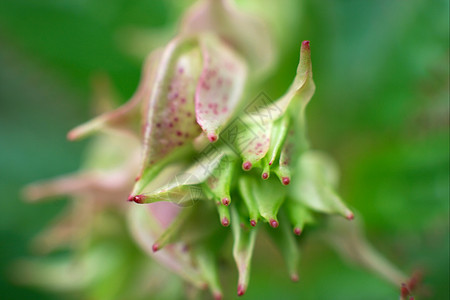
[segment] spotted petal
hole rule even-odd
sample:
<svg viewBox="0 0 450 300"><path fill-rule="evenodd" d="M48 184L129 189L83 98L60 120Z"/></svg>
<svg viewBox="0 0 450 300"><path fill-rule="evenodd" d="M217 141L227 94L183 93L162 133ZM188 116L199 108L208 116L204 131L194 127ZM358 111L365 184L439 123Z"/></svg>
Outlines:
<svg viewBox="0 0 450 300"><path fill-rule="evenodd" d="M228 46L221 40L211 35L203 35L200 40L203 58L203 69L196 89L195 100L195 105L197 122L202 128L211 142L216 141L222 128L234 113L241 98L247 73L246 64L233 49Z"/></svg>

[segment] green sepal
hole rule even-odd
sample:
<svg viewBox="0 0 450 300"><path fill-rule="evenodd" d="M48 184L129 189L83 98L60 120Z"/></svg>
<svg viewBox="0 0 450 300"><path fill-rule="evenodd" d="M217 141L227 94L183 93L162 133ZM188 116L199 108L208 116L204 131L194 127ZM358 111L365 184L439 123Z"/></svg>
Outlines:
<svg viewBox="0 0 450 300"><path fill-rule="evenodd" d="M195 246L192 250L194 259L198 267L200 272L207 284L212 294L215 299L222 299L222 291L219 279L216 257L214 255L215 251L203 243Z"/></svg>
<svg viewBox="0 0 450 300"><path fill-rule="evenodd" d="M269 165L273 165L280 152L280 150L286 138L288 132L290 120L289 122L289 116L285 114L284 116L274 122L271 133L269 149L266 157Z"/></svg>
<svg viewBox="0 0 450 300"><path fill-rule="evenodd" d="M233 249L233 256L236 263L239 275L238 282L238 295L240 296L244 294L247 289L249 281L250 276L251 260L253 253L257 232L257 228L252 230L247 227L249 226L241 226L246 223L239 214L237 209L233 206L231 209L233 223L232 224L232 231L234 240Z"/></svg>
<svg viewBox="0 0 450 300"><path fill-rule="evenodd" d="M268 231L271 237L280 250L284 259L290 276L293 281L298 281L298 266L300 257L300 253L299 248L294 237L291 232L288 220L284 213L280 211L279 217L281 221L280 224L279 230L275 231L271 230Z"/></svg>
<svg viewBox="0 0 450 300"><path fill-rule="evenodd" d="M300 202L296 201L289 197L287 197L286 201L284 206L291 224L292 224L294 234L299 235L303 232L305 225L314 223L314 217L310 210Z"/></svg>
<svg viewBox="0 0 450 300"><path fill-rule="evenodd" d="M183 208L175 218L172 223L168 226L160 236L155 242L152 247L154 252L158 251L162 249L167 245L176 241L182 234L186 222L193 212L193 208Z"/></svg>
<svg viewBox="0 0 450 300"><path fill-rule="evenodd" d="M279 185L275 178L270 178L267 180L262 180L253 176L249 176L243 175L239 181L240 185L241 194L248 207L251 214L254 214L249 217L255 216L255 205L259 215L273 227L278 227L277 213L284 200L286 193L286 189Z"/></svg>
<svg viewBox="0 0 450 300"><path fill-rule="evenodd" d="M339 214L349 219L353 219L353 214L338 195L333 187L337 181L337 171L334 162L326 155L317 151L307 151L301 156L297 165L297 171L292 183L293 188L290 189L290 195L293 200L298 201L312 210L330 214Z"/></svg>

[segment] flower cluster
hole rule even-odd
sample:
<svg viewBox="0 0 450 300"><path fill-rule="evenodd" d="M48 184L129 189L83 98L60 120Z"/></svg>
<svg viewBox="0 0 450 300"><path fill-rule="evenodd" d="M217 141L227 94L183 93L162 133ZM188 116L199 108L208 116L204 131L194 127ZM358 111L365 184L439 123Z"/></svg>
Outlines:
<svg viewBox="0 0 450 300"><path fill-rule="evenodd" d="M299 248L296 239L308 226L329 217L327 238L342 254L354 259L398 285L406 280L404 276L380 257L354 228L353 213L336 193L338 174L335 164L327 155L309 148L306 133L305 109L315 90L312 71L310 41L301 42L299 63L293 82L283 96L273 101L263 93L253 96L258 80L269 68L274 56L273 44L264 24L260 20L241 12L227 0L204 0L195 5L184 17L179 34L164 47L152 52L145 63L140 84L134 96L124 105L74 129L68 135L69 139L76 140L97 132L103 132L91 166L76 175L29 187L27 193L32 200L59 194L69 194L84 197L83 202L95 203L96 212L110 206L126 216L133 238L150 255L197 288L208 287L216 299L222 299L222 289L219 281L217 261L228 234L233 238L233 256L239 273L237 293L242 296L248 288L252 255L258 232L264 230L271 236L283 255L291 280L298 281ZM100 161L114 162L106 167ZM341 220L331 215L341 215ZM54 233L49 240L55 240Z"/></svg>

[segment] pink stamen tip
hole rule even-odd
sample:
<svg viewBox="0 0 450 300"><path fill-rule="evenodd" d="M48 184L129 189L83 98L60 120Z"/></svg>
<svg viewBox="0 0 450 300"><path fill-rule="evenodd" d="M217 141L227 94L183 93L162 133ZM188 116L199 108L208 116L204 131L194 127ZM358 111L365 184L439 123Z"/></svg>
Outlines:
<svg viewBox="0 0 450 300"><path fill-rule="evenodd" d="M227 217L224 217L221 222L223 226L228 227L230 223Z"/></svg>
<svg viewBox="0 0 450 300"><path fill-rule="evenodd" d="M73 140L77 139L77 134L76 132L72 130L73 131L70 131L67 135L67 139L70 141L75 141Z"/></svg>
<svg viewBox="0 0 450 300"><path fill-rule="evenodd" d="M408 296L410 292L406 285L407 284L402 283L401 288L401 297L404 298Z"/></svg>
<svg viewBox="0 0 450 300"><path fill-rule="evenodd" d="M291 280L294 282L298 282L299 281L299 277L298 274L292 274L291 276Z"/></svg>
<svg viewBox="0 0 450 300"><path fill-rule="evenodd" d="M268 173L263 173L262 175L262 179L266 180L266 178L267 180L269 176Z"/></svg>
<svg viewBox="0 0 450 300"><path fill-rule="evenodd" d="M290 182L290 178L288 177L282 177L282 181L283 185L288 185Z"/></svg>
<svg viewBox="0 0 450 300"><path fill-rule="evenodd" d="M280 225L279 224L276 220L272 219L271 218L269 222L271 227L276 228Z"/></svg>
<svg viewBox="0 0 450 300"><path fill-rule="evenodd" d="M300 236L302 232L303 231L299 228L298 227L294 228L294 234L298 236Z"/></svg>
<svg viewBox="0 0 450 300"><path fill-rule="evenodd" d="M221 293L219 292L215 292L213 295L214 299L217 300L222 300L222 296L223 297Z"/></svg>
<svg viewBox="0 0 450 300"><path fill-rule="evenodd" d="M250 223L252 227L255 227L257 223L255 220L250 220Z"/></svg>
<svg viewBox="0 0 450 300"><path fill-rule="evenodd" d="M128 200L130 201L134 201L134 202L139 204L143 204L146 197L147 196L141 195L136 195L134 196L129 196Z"/></svg>
<svg viewBox="0 0 450 300"><path fill-rule="evenodd" d="M242 167L245 171L249 171L252 167L252 164L251 163L247 161L248 162L244 162L242 166Z"/></svg>
<svg viewBox="0 0 450 300"><path fill-rule="evenodd" d="M245 287L241 284L238 285L237 294L238 296L242 296L244 295L246 290L245 291Z"/></svg>
<svg viewBox="0 0 450 300"><path fill-rule="evenodd" d="M139 174L137 177L136 175L135 182L136 182L140 180L141 176Z"/></svg>
<svg viewBox="0 0 450 300"><path fill-rule="evenodd" d="M349 214L345 217L349 220L353 220L354 218L354 214L352 213Z"/></svg>
<svg viewBox="0 0 450 300"><path fill-rule="evenodd" d="M223 198L222 200L222 204L226 206L227 206L231 203L230 202L229 198Z"/></svg>
<svg viewBox="0 0 450 300"><path fill-rule="evenodd" d="M270 167L273 163L273 161L270 161L269 164Z"/></svg>
<svg viewBox="0 0 450 300"><path fill-rule="evenodd" d="M159 244L156 243L152 245L152 250L153 252L157 252L159 249Z"/></svg>
<svg viewBox="0 0 450 300"><path fill-rule="evenodd" d="M302 45L306 47L307 48L311 47L310 46L310 41L306 40L302 42Z"/></svg>
<svg viewBox="0 0 450 300"><path fill-rule="evenodd" d="M213 134L208 134L208 138L210 142L216 142L218 138L216 134L212 133Z"/></svg>

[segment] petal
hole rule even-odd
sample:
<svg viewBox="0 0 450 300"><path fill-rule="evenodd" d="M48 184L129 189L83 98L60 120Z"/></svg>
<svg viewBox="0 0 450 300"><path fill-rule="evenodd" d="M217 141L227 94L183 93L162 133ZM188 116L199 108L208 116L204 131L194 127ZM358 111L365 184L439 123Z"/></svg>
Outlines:
<svg viewBox="0 0 450 300"><path fill-rule="evenodd" d="M347 207L342 200L337 194L334 189L331 180L336 174L336 168L332 160L324 154L317 151L307 151L300 158L296 175L293 179L292 187L290 190L292 198L313 210L330 214L337 213L349 219L353 219L353 213Z"/></svg>
<svg viewBox="0 0 450 300"><path fill-rule="evenodd" d="M164 50L161 56L159 66L155 76L154 84L147 102L145 103L144 114L145 121L143 147L143 162L142 166L143 170L159 161L174 151L174 149L179 148L191 141L198 135L200 129L196 124L194 112L194 97L196 84L201 70L201 59L196 39L191 38L175 38Z"/></svg>
<svg viewBox="0 0 450 300"><path fill-rule="evenodd" d="M346 222L340 218L335 217L331 217L327 227L329 231L324 235L324 240L333 246L338 252L338 253L351 262L356 263L378 275L390 282L395 286L399 286L403 283L408 283L408 278L385 258L375 249L368 242L364 235L360 218L354 222Z"/></svg>
<svg viewBox="0 0 450 300"><path fill-rule="evenodd" d="M222 128L234 113L241 99L247 72L245 62L230 48L223 42L211 35L205 35L200 38L203 60L203 69L196 89L195 100L195 105L197 122L202 128L211 142L216 141Z"/></svg>
<svg viewBox="0 0 450 300"><path fill-rule="evenodd" d="M309 41L303 41L300 51L300 60L297 69L296 75L291 85L286 93L280 98L270 105L273 111L277 112L279 114L274 116L274 120L280 117L287 112L288 107L291 107L290 114L294 119L299 119L300 123L304 128L304 112L307 105L315 92L315 85L312 76L311 54Z"/></svg>
<svg viewBox="0 0 450 300"><path fill-rule="evenodd" d="M279 154L281 148L285 140L288 131L289 125L289 118L285 115L274 123L272 127L270 141L270 145L268 151L268 165L272 165Z"/></svg>
<svg viewBox="0 0 450 300"><path fill-rule="evenodd" d="M162 233L163 229L151 213L151 211L141 206L135 206L129 211L128 222L132 235L137 242L146 253L163 265L179 275L190 283L199 288L203 287L205 283L198 269L189 262L189 253L184 252L178 247L167 248L160 252L154 253L153 248L155 237ZM166 205L171 205L173 204L166 203Z"/></svg>
<svg viewBox="0 0 450 300"><path fill-rule="evenodd" d="M201 70L201 57L196 38L181 38L177 37L163 51L151 93L144 105L144 119L145 119L141 167L133 193L139 193L159 172L168 162L181 157L187 156L193 140L200 134L201 130L196 121L194 99L196 86Z"/></svg>
<svg viewBox="0 0 450 300"><path fill-rule="evenodd" d="M270 134L272 127L271 121L263 125L258 124L251 121L244 121L244 122L239 130L238 136L235 141L236 147L239 151L243 160L243 166L244 170L250 170L251 166L255 166L261 159L265 157L269 149L270 143Z"/></svg>
<svg viewBox="0 0 450 300"><path fill-rule="evenodd" d="M155 187L155 184L146 185L142 189L133 191L128 200L138 203L150 203L162 201L174 202L180 205L187 205L192 204L194 200L208 199L201 184L205 182L213 173L213 172L218 166L224 154L223 152L216 152L213 157L209 156L202 156L188 168L183 168L180 172L179 170L169 171L167 175L163 174L158 175L169 180L164 182ZM157 177L154 182L158 181Z"/></svg>

